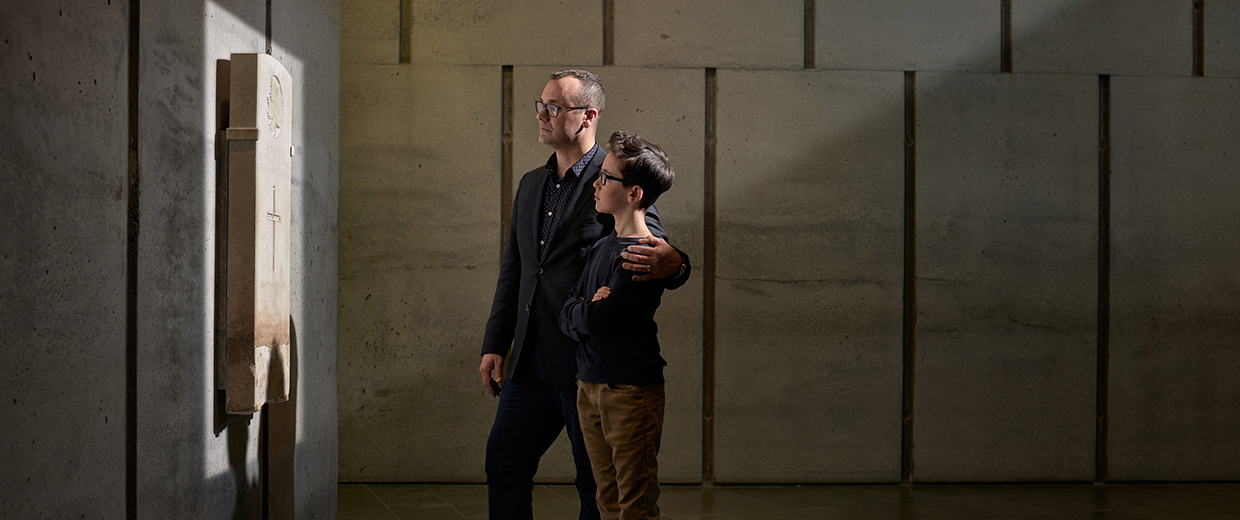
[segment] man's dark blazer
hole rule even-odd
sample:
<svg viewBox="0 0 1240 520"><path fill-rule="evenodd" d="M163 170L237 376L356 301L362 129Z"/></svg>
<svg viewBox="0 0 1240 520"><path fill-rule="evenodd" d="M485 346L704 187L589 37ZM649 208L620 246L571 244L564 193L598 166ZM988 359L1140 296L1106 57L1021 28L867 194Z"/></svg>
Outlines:
<svg viewBox="0 0 1240 520"><path fill-rule="evenodd" d="M601 147L578 177L574 193L569 197L553 236L541 258L539 252L540 228L547 178L555 175L556 159L554 153L546 165L527 172L521 179L514 199L508 239L501 262L500 271L492 307L486 326L482 352L504 356L512 344L505 381L510 380L520 364L532 362L524 343L532 336L537 341L546 382L557 391L576 391L576 342L564 335L559 326L559 313L583 269L590 249L597 240L614 232L614 221L611 215L597 213L594 207L594 183L606 153ZM656 208L652 205L647 212L647 225L653 235L666 239ZM682 285L689 276L649 281L673 289ZM681 253L687 268L689 258Z"/></svg>

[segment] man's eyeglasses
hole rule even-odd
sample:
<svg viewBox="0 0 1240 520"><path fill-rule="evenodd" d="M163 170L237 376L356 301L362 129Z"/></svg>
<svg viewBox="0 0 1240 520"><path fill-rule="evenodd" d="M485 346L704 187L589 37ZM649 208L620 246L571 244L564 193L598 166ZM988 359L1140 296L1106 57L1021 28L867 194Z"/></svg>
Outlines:
<svg viewBox="0 0 1240 520"><path fill-rule="evenodd" d="M613 180L619 182L625 186L636 186L636 183L629 182L617 177L611 176L604 173L600 171L599 174L601 180L600 185L605 186L608 180Z"/></svg>
<svg viewBox="0 0 1240 520"><path fill-rule="evenodd" d="M586 109L590 108L589 106L569 107L561 107L554 105L544 103L540 101L535 101L536 113L542 112L546 108L549 117L556 117L561 110L571 110Z"/></svg>

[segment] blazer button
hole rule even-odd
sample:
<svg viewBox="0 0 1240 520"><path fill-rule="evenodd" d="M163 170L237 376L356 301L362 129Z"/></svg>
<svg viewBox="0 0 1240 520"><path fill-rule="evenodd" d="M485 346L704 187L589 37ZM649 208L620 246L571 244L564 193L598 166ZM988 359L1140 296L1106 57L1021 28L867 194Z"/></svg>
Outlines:
<svg viewBox="0 0 1240 520"><path fill-rule="evenodd" d="M530 311L530 305L526 304L528 305L525 305L525 311Z"/></svg>
<svg viewBox="0 0 1240 520"><path fill-rule="evenodd" d="M543 268L539 268L537 272L537 274L541 275L544 274L544 270Z"/></svg>

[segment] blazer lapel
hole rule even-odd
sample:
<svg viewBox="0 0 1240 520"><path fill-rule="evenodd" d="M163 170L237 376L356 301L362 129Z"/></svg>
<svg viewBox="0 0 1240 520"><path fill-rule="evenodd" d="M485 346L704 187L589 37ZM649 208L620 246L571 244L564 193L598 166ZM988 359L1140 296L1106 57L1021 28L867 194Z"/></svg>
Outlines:
<svg viewBox="0 0 1240 520"><path fill-rule="evenodd" d="M558 243L568 226L580 213L587 203L593 204L593 188L591 179L597 175L601 168L601 164L607 153L601 146L590 162L586 165L577 181L577 186L572 197L565 205L565 211L558 223L549 247Z"/></svg>

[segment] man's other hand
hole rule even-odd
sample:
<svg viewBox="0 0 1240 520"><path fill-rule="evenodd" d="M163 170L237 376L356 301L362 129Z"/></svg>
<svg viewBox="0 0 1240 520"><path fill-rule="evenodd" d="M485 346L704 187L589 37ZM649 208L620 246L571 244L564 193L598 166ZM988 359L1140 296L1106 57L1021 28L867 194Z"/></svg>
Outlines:
<svg viewBox="0 0 1240 520"><path fill-rule="evenodd" d="M498 389L499 385L503 380L503 357L498 354L491 353L483 354L481 363L479 368L479 372L485 389L493 398L499 395Z"/></svg>
<svg viewBox="0 0 1240 520"><path fill-rule="evenodd" d="M635 281L645 281L674 275L678 273L683 261L679 253L664 240L653 236L648 236L638 241L649 246L632 245L620 254L625 261L621 266L627 270L642 273L631 277Z"/></svg>
<svg viewBox="0 0 1240 520"><path fill-rule="evenodd" d="M611 293L610 288L606 286L601 286L596 292L591 302L596 302L605 299L609 297Z"/></svg>

